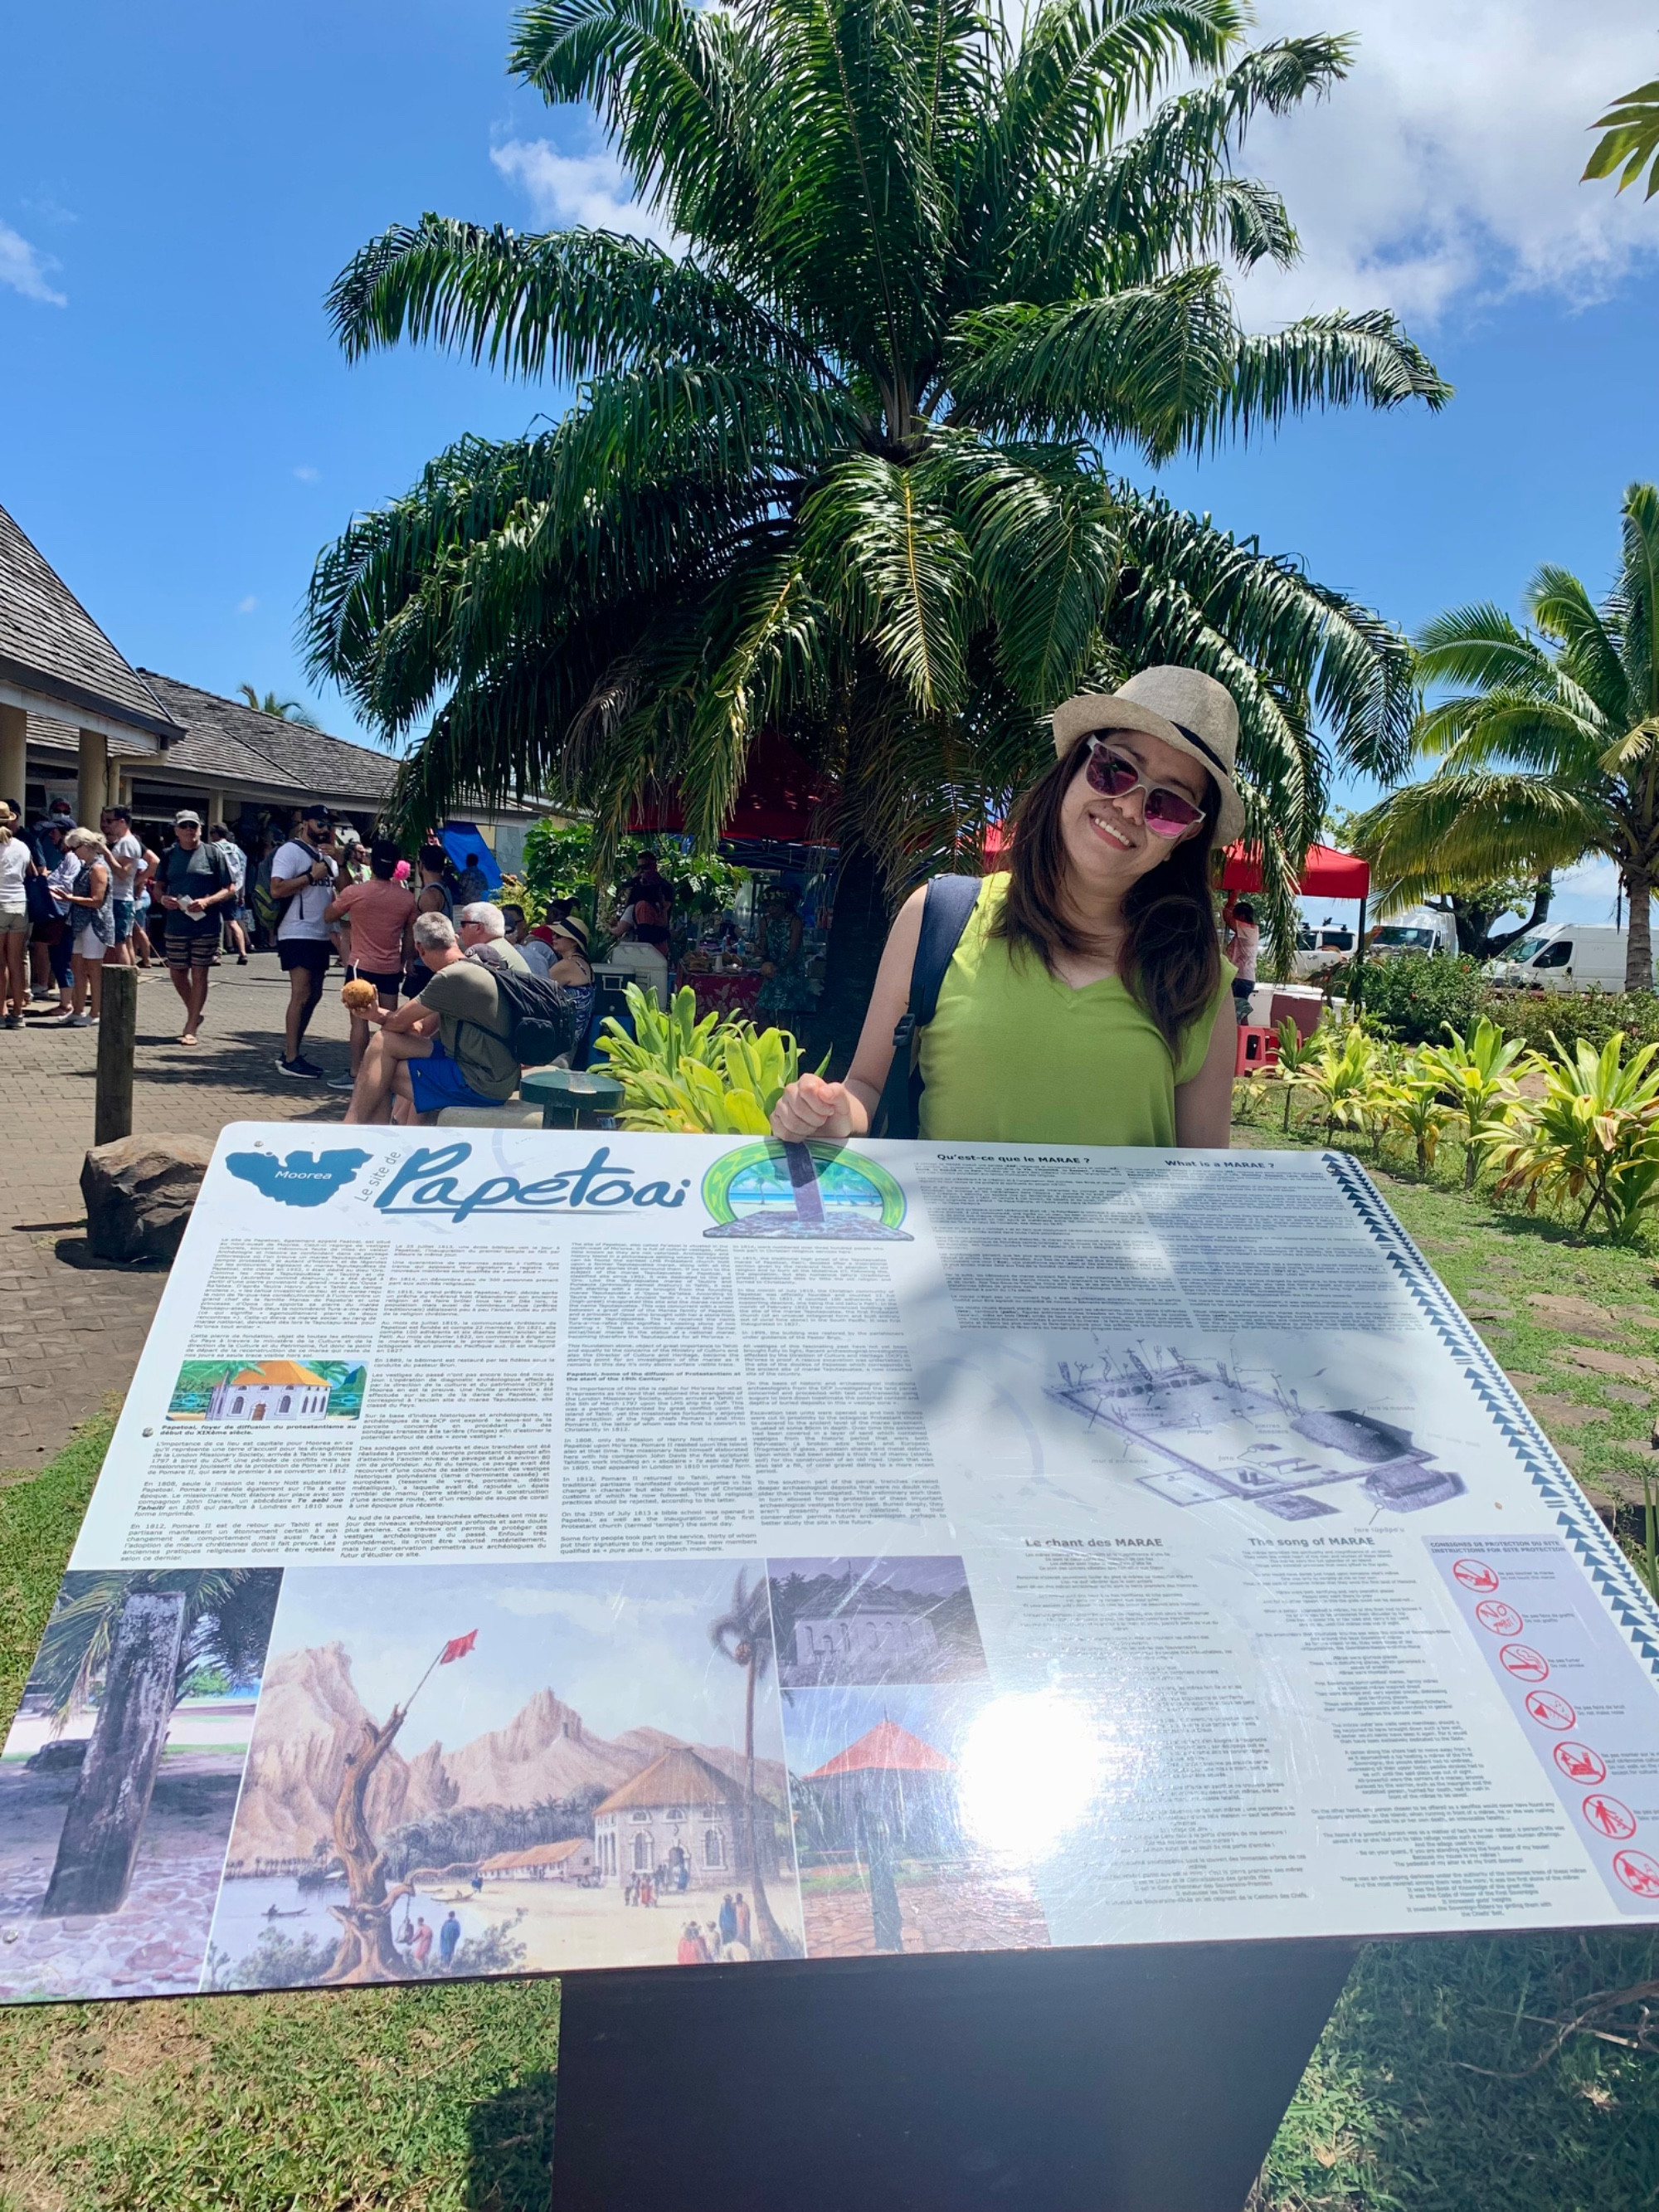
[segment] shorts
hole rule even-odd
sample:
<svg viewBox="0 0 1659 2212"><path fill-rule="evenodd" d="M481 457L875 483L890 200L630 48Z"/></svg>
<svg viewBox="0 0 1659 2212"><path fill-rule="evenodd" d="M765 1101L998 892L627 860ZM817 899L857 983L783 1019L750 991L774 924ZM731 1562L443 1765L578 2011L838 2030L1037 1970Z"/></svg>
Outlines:
<svg viewBox="0 0 1659 2212"><path fill-rule="evenodd" d="M395 1002L403 986L404 977L402 970L376 971L358 965L352 970L356 979L371 981L379 994Z"/></svg>
<svg viewBox="0 0 1659 2212"><path fill-rule="evenodd" d="M1231 991L1235 1002L1237 1020L1241 1026L1248 1023L1250 999L1256 987L1254 981L1240 976L1233 978Z"/></svg>
<svg viewBox="0 0 1659 2212"><path fill-rule="evenodd" d="M94 926L86 925L79 928L73 939L73 953L87 963L100 963L106 949L105 941Z"/></svg>
<svg viewBox="0 0 1659 2212"><path fill-rule="evenodd" d="M466 1081L456 1062L447 1054L441 1041L434 1041L430 1057L410 1059L404 1062L409 1073L416 1111L427 1114L455 1105L471 1105L494 1109L500 1108L504 1101L477 1091Z"/></svg>
<svg viewBox="0 0 1659 2212"><path fill-rule="evenodd" d="M305 969L319 976L325 973L334 951L332 943L327 939L290 938L279 939L277 945L280 965L284 972Z"/></svg>
<svg viewBox="0 0 1659 2212"><path fill-rule="evenodd" d="M26 908L21 909L5 908L0 910L0 936L18 933L27 939L31 932L31 919Z"/></svg>
<svg viewBox="0 0 1659 2212"><path fill-rule="evenodd" d="M195 921L177 909L167 909L163 951L167 965L178 969L210 965L220 947L220 917L216 909Z"/></svg>
<svg viewBox="0 0 1659 2212"><path fill-rule="evenodd" d="M133 900L117 897L112 902L113 926L113 945L119 945L127 942L131 934L135 915L135 903Z"/></svg>

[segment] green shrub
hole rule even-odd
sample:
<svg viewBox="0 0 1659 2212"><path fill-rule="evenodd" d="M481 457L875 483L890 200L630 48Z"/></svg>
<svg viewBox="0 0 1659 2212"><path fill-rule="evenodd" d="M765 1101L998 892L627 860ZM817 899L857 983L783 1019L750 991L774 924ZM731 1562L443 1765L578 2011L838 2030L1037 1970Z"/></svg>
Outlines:
<svg viewBox="0 0 1659 2212"><path fill-rule="evenodd" d="M1363 963L1361 986L1365 1024L1378 1036L1411 1045L1440 1041L1446 1023L1462 1033L1470 1030L1481 1010L1487 988L1477 962L1462 957L1410 953Z"/></svg>
<svg viewBox="0 0 1659 2212"><path fill-rule="evenodd" d="M1580 994L1561 994L1542 991L1498 991L1487 989L1481 1009L1509 1035L1523 1040L1532 1050L1544 1056L1552 1053L1551 1031L1571 1054L1581 1041L1599 1053L1617 1032L1622 1032L1632 1046L1659 1042L1659 997L1651 993L1610 994L1595 991Z"/></svg>

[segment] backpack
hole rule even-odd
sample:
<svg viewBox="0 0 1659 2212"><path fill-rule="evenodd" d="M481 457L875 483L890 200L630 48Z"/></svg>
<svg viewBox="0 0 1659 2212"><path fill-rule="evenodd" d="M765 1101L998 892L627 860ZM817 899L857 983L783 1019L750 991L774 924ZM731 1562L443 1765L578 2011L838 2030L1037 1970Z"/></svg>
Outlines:
<svg viewBox="0 0 1659 2212"><path fill-rule="evenodd" d="M307 885L279 899L270 888L270 877L267 873L264 884L264 901L261 902L257 886L254 901L256 915L266 928L275 933L287 917L295 901L304 896L306 889L320 887ZM324 857L304 839L295 836L283 842L296 844L308 855L311 865L315 864ZM267 920L261 905L269 907L273 912L274 919Z"/></svg>
<svg viewBox="0 0 1659 2212"><path fill-rule="evenodd" d="M920 932L911 973L908 1003L894 1031L892 1060L870 1133L873 1136L915 1139L919 1134L920 1103L924 1085L919 1069L921 1031L934 1017L942 981L979 896L982 878L944 875L931 879L927 887Z"/></svg>
<svg viewBox="0 0 1659 2212"><path fill-rule="evenodd" d="M508 1018L504 1042L514 1058L524 1067L543 1066L575 1049L588 1025L584 1012L568 1004L562 988L544 979L491 965L488 970L495 983L500 1007Z"/></svg>

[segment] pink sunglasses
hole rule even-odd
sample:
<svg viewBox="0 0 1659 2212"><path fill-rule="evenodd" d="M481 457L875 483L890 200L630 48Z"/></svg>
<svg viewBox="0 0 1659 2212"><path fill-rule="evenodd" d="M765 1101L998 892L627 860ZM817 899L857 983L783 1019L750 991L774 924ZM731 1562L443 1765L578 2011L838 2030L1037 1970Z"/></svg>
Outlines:
<svg viewBox="0 0 1659 2212"><path fill-rule="evenodd" d="M1144 819L1149 832L1170 841L1185 836L1205 821L1204 809L1181 792L1148 781L1137 763L1121 753L1108 749L1101 737L1090 737L1085 773L1089 787L1106 797L1121 798L1138 789L1145 793Z"/></svg>

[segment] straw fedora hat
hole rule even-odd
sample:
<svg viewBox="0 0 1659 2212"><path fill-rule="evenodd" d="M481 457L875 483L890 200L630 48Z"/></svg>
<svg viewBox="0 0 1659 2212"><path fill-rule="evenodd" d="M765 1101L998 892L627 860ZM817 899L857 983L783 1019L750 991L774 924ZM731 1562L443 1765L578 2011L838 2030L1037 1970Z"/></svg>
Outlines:
<svg viewBox="0 0 1659 2212"><path fill-rule="evenodd" d="M1212 842L1226 846L1242 836L1245 824L1244 807L1234 780L1238 737L1237 711L1233 697L1223 684L1201 672L1176 665L1158 665L1139 672L1115 693L1079 695L1055 709L1052 720L1056 755L1062 759L1082 736L1115 729L1133 731L1157 738L1203 766L1220 793L1220 809Z"/></svg>

